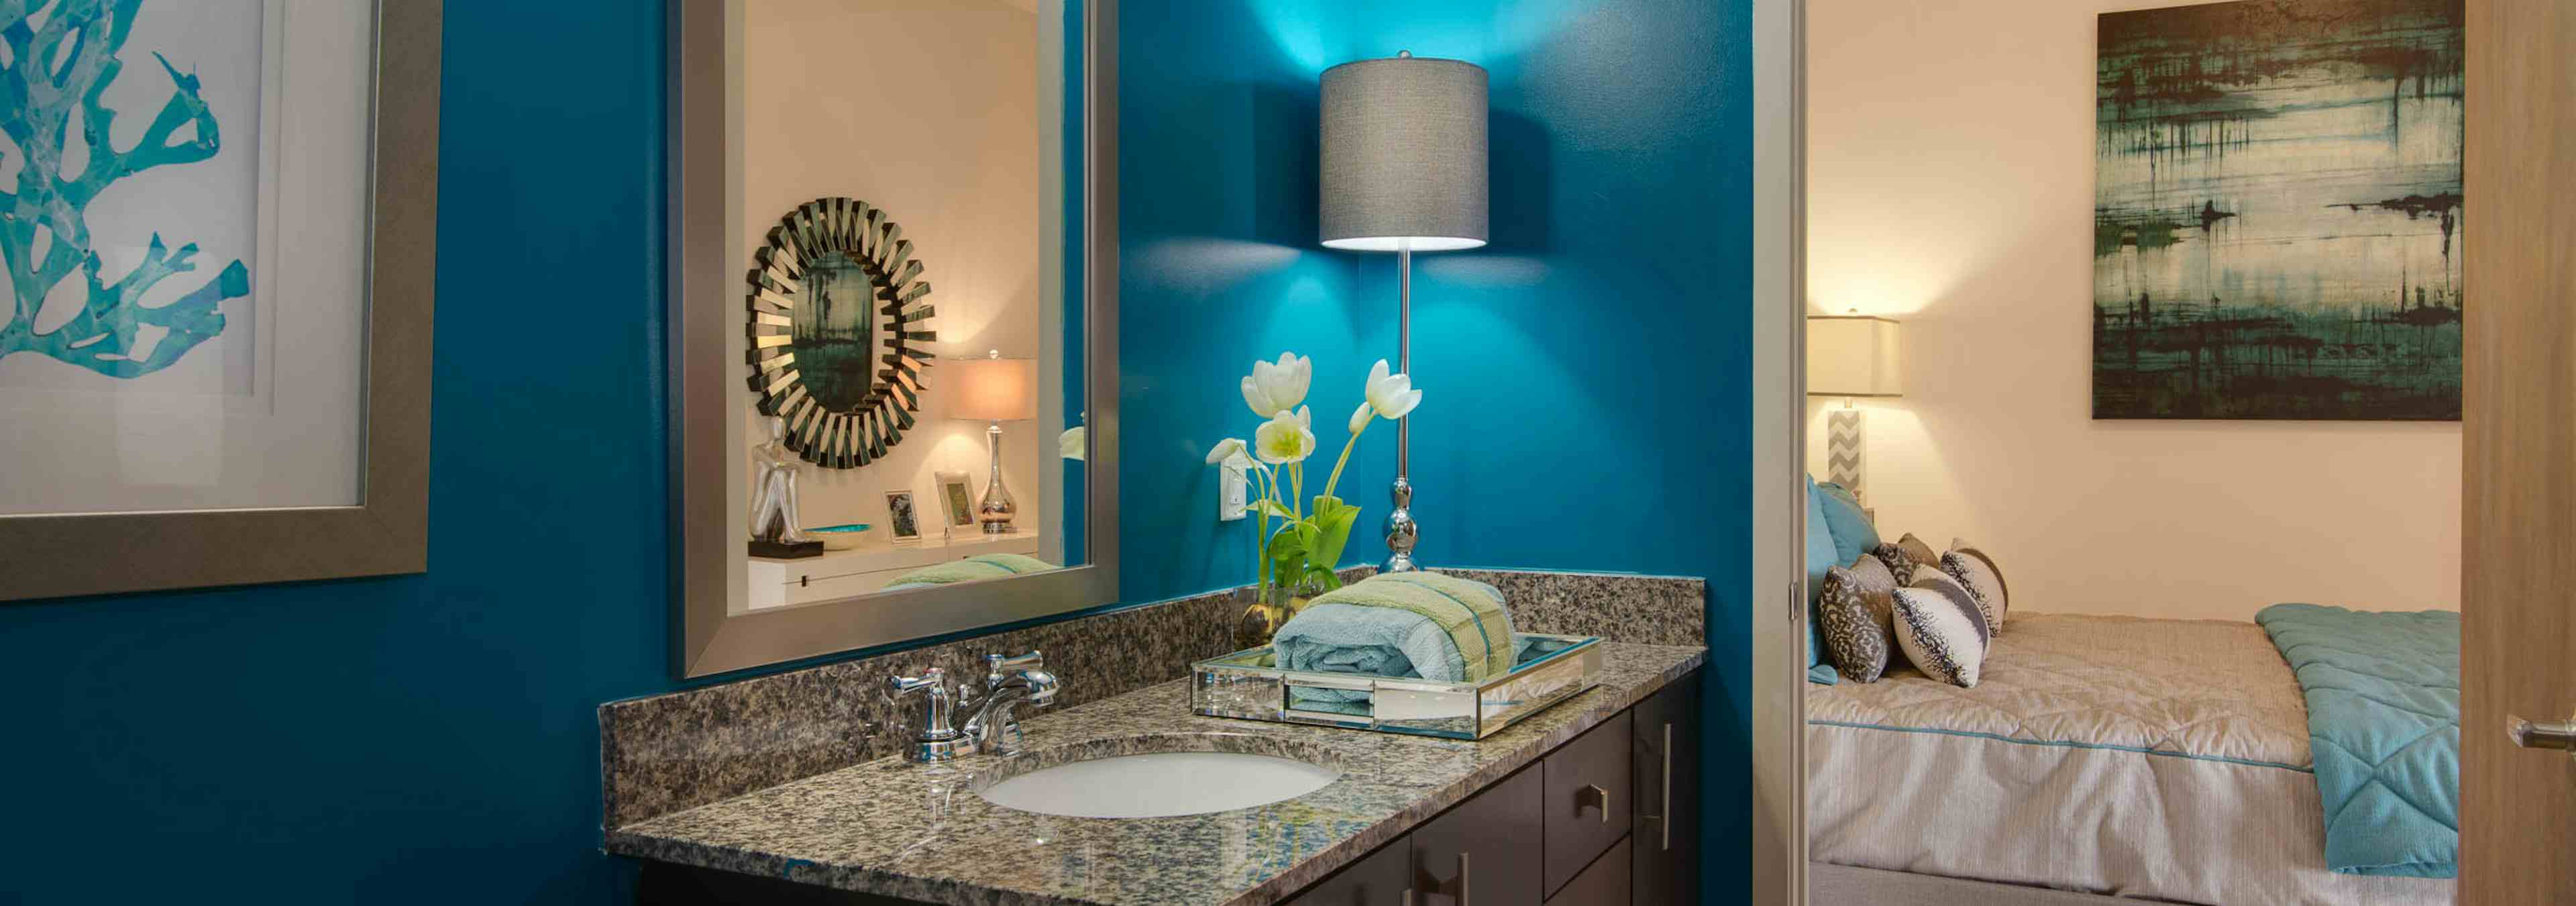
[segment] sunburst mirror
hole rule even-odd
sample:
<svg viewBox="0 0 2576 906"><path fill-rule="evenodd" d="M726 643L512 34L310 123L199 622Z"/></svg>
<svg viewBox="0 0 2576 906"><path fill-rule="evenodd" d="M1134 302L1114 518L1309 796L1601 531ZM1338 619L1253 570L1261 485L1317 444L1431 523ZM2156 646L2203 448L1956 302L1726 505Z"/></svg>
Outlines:
<svg viewBox="0 0 2576 906"><path fill-rule="evenodd" d="M936 339L928 324L935 310L925 301L931 287L900 228L879 209L856 199L828 196L797 206L769 231L748 275L750 388L760 396L758 411L785 420L785 443L806 460L828 468L856 469L886 455L916 423L924 372L933 359L919 344Z"/></svg>

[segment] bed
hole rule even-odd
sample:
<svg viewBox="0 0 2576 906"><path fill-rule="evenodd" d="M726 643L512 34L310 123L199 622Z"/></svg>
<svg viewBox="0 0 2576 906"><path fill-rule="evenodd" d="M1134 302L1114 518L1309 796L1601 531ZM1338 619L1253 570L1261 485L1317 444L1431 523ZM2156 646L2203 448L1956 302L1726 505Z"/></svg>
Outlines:
<svg viewBox="0 0 2576 906"><path fill-rule="evenodd" d="M2328 871L2324 812L2302 684L2264 629L2252 623L2015 613L1986 656L1982 681L1973 690L1939 683L1907 667L1874 682L1808 687L1809 824L1814 903L2082 903L2122 897L2197 903L2448 904L2455 894L2448 879L2357 875Z"/></svg>

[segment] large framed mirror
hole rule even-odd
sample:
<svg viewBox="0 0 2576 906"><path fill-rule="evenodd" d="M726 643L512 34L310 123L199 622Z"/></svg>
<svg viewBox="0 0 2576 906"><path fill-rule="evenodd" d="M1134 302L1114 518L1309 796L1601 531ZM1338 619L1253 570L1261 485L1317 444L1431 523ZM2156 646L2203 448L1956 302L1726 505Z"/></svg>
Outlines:
<svg viewBox="0 0 2576 906"><path fill-rule="evenodd" d="M699 677L1059 615L1117 598L1115 0L674 0L670 33L670 432L675 674ZM869 66L853 71L849 54L863 46Z"/></svg>

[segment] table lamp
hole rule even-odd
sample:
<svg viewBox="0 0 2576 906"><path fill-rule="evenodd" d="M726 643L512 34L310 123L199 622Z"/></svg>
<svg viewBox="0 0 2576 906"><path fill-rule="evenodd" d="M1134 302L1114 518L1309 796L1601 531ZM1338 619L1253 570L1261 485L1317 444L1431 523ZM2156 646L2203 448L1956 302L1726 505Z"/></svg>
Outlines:
<svg viewBox="0 0 2576 906"><path fill-rule="evenodd" d="M1887 318L1854 314L1845 316L1809 316L1806 321L1806 351L1807 395L1845 398L1845 407L1828 413L1828 480L1845 487L1857 499L1864 497L1864 439L1862 414L1850 401L1860 397L1895 397L1902 396L1897 322Z"/></svg>
<svg viewBox="0 0 2576 906"><path fill-rule="evenodd" d="M1413 253L1469 249L1485 246L1488 236L1487 159L1487 71L1471 63L1415 57L1406 51L1393 58L1353 61L1326 70L1321 77L1320 242L1332 249L1396 253L1400 303L1398 371L1410 374L1411 257ZM1414 489L1409 481L1409 417L1399 422L1397 468L1387 526L1389 557L1380 571L1401 572L1419 569L1413 555L1419 532L1410 509Z"/></svg>
<svg viewBox="0 0 2576 906"><path fill-rule="evenodd" d="M968 358L951 362L949 386L954 388L951 417L988 422L987 435L991 477L975 511L984 534L1007 534L1017 531L1012 522L1017 508L1005 485L1000 457L1001 422L1035 419L1036 371L1034 359L1003 359L996 349L982 358Z"/></svg>

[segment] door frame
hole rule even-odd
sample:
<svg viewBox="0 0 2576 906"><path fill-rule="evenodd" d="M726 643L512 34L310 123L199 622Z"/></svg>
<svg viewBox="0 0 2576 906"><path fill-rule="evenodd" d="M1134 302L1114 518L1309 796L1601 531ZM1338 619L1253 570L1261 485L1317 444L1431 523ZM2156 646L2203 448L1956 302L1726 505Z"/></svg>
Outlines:
<svg viewBox="0 0 2576 906"><path fill-rule="evenodd" d="M1806 145L1805 120L1806 0L1755 0L1752 14L1754 141L1754 271L1752 303L1752 570L1746 596L1752 615L1750 738L1752 769L1751 902L1801 904L1807 901L1803 708L1806 668L1799 641L1804 625L1804 507L1799 506L1805 463L1804 346Z"/></svg>

